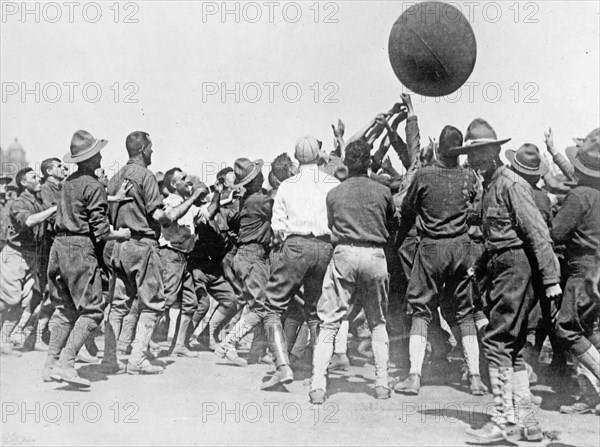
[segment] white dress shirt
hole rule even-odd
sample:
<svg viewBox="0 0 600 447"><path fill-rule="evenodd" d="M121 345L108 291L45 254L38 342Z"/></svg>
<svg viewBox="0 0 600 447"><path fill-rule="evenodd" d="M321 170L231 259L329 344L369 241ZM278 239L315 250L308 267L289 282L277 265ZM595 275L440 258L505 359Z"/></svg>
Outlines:
<svg viewBox="0 0 600 447"><path fill-rule="evenodd" d="M283 181L278 190L274 200L271 224L273 231L284 240L291 235L313 235L317 237L331 234L327 221L326 200L327 193L340 183L336 178L322 171L314 164L300 166L298 174Z"/></svg>

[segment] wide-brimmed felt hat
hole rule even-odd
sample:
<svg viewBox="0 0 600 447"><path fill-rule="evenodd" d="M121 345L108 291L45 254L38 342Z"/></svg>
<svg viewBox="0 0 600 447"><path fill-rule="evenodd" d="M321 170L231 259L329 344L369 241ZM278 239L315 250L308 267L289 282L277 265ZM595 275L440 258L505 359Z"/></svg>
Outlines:
<svg viewBox="0 0 600 447"><path fill-rule="evenodd" d="M600 178L600 129L596 129L587 136L581 144L580 146L568 147L565 152L570 161L578 172L590 177Z"/></svg>
<svg viewBox="0 0 600 447"><path fill-rule="evenodd" d="M493 145L499 146L511 140L510 138L506 139L498 140L496 133L490 124L486 121L480 118L477 118L470 123L464 138L464 145L460 147L455 147L448 149L448 154L457 155L468 154L469 152Z"/></svg>
<svg viewBox="0 0 600 447"><path fill-rule="evenodd" d="M12 180L12 178L11 177L3 176L1 177L0 178L0 184L3 184L8 185Z"/></svg>
<svg viewBox="0 0 600 447"><path fill-rule="evenodd" d="M253 180L261 171L264 164L264 160L260 159L253 161L246 158L240 158L235 161L234 165L235 181L234 186L243 186L247 184Z"/></svg>
<svg viewBox="0 0 600 447"><path fill-rule="evenodd" d="M525 143L517 151L511 150L506 150L506 156L514 169L520 173L531 176L543 176L549 172L548 166L543 162L538 148L534 144Z"/></svg>
<svg viewBox="0 0 600 447"><path fill-rule="evenodd" d="M78 130L73 135L70 147L70 152L63 157L63 161L67 163L79 163L91 158L102 150L108 142L107 140L99 140L95 138L88 132L84 130Z"/></svg>

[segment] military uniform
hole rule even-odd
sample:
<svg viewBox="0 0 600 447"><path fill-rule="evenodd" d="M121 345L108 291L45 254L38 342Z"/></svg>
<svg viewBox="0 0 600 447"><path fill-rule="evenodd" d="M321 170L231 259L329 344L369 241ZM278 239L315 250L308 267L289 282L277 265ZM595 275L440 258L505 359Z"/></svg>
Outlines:
<svg viewBox="0 0 600 447"><path fill-rule="evenodd" d="M471 261L471 240L468 234L467 214L477 194L477 179L471 170L460 167L448 167L438 162L418 170L402 203L400 228L398 234L399 241L403 241L413 226L418 215L420 219L420 240L410 277L407 293L407 298L412 314L412 321L410 345L411 374L420 375L425 352L427 329L439 304L447 319L458 324L462 337L466 360L471 376L479 376L479 350L473 316L473 304L468 271ZM474 392L481 393L478 386ZM414 390L418 392L415 384Z"/></svg>
<svg viewBox="0 0 600 447"><path fill-rule="evenodd" d="M56 215L55 236L49 256L48 281L50 298L57 310L50 321L51 337L45 369L51 369L59 358L61 369L73 370L76 356L88 337L102 321L106 304L102 294L101 262L98 258L97 240L110 231L107 196L104 186L100 183L92 170L80 167L78 171L67 178L63 185ZM58 380L64 379L59 373Z"/></svg>
<svg viewBox="0 0 600 447"><path fill-rule="evenodd" d="M355 303L361 303L366 315L371 335L376 375L375 386L378 397L389 397L388 371L389 341L386 326L386 316L389 282L384 248L390 239L388 227L395 217L395 207L390 189L362 175L350 177L328 193L326 201L328 224L332 234L331 241L335 248L324 277L322 293L317 306L318 315L321 320L320 330L313 358L313 372L310 395L312 403L322 403L325 394L327 368L333 353L333 343L342 323L346 319Z"/></svg>
<svg viewBox="0 0 600 447"><path fill-rule="evenodd" d="M223 263L224 258L231 249L227 239L223 239L222 234L217 231L221 228L214 220L209 222L203 221L196 226L197 238L196 245L189 258L189 267L193 280L197 305L193 317L193 325L195 329L210 311L210 296L217 301L217 306L208 321L206 328L208 335L208 347L215 350L219 331L238 312L237 297L231 284L224 276Z"/></svg>
<svg viewBox="0 0 600 447"><path fill-rule="evenodd" d="M115 242L112 254L112 300L105 334L106 340L103 362L108 368L117 366L116 342L121 331L123 319L130 309L134 300L138 299L139 311L135 342L127 368L143 368L149 365L145 353L158 318L164 310L165 301L162 272L162 265L158 252L158 238L160 234L160 223L153 220L151 216L158 209L163 207L162 197L155 177L141 161L129 160L125 166L109 181L108 194L114 196L127 178L133 185L127 196L134 198L131 202L116 203L109 206L110 221L115 229L129 228L131 232L131 239L125 242Z"/></svg>
<svg viewBox="0 0 600 447"><path fill-rule="evenodd" d="M588 294L585 289L585 277L591 269L595 268L597 264L597 255L600 249L600 190L596 187L580 185L573 189L566 197L564 204L552 221L551 236L557 244L565 244L566 269L564 273L567 280L558 318L556 324L557 335L566 348L570 349L576 356L583 356L594 344L599 350L600 342L598 335L594 333L594 324L600 316L600 308Z"/></svg>
<svg viewBox="0 0 600 447"><path fill-rule="evenodd" d="M239 228L238 237L238 246L231 264L234 277L234 290L240 291L238 298L241 305L248 304L249 312L242 316L235 326L216 349L215 354L222 358L227 358L240 366L244 366L248 363L238 356L236 351L237 343L262 322L266 314L265 305L265 287L268 281L270 273L269 258L269 248L272 236L271 223L273 200L263 189L253 192L247 191L240 201L240 209L238 214L233 217L232 226Z"/></svg>
<svg viewBox="0 0 600 447"><path fill-rule="evenodd" d="M34 287L38 287L38 269L37 246L43 237L44 231L44 224L31 227L27 227L26 222L30 216L43 211L43 206L39 197L25 190L10 205L8 214L9 222L6 244L0 252L0 313L2 317L0 322L1 332L0 337L3 350L10 349L11 344L9 338L23 310L30 307L34 293Z"/></svg>

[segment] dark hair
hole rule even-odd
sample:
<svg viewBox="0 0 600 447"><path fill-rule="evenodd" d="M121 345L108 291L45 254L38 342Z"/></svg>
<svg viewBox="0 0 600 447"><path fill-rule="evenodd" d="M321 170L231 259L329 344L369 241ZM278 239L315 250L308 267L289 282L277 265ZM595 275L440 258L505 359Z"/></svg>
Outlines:
<svg viewBox="0 0 600 447"><path fill-rule="evenodd" d="M357 175L366 174L370 164L370 146L365 140L358 140L353 142L352 142L346 146L344 163L348 168L350 175Z"/></svg>
<svg viewBox="0 0 600 447"><path fill-rule="evenodd" d="M49 158L44 160L41 164L40 171L41 169L41 176L44 180L48 177L47 170L52 168L54 162L62 163L61 162L61 160L57 158Z"/></svg>
<svg viewBox="0 0 600 447"><path fill-rule="evenodd" d="M271 165L271 171L277 180L281 182L292 176L294 164L290 157L287 153L282 153L276 157L273 161Z"/></svg>
<svg viewBox="0 0 600 447"><path fill-rule="evenodd" d="M130 156L138 154L142 149L150 144L149 135L148 133L141 131L134 131L127 136L126 141L126 147L127 151Z"/></svg>
<svg viewBox="0 0 600 447"><path fill-rule="evenodd" d="M23 179L26 175L29 172L33 171L33 168L29 167L22 169L18 171L15 177L15 182L17 186L19 192L23 190L24 188L21 183Z"/></svg>
<svg viewBox="0 0 600 447"><path fill-rule="evenodd" d="M453 155L449 154L448 150L453 147L459 147L463 145L463 134L456 128L447 124L442 130L439 137L438 154L441 158L458 161L458 155Z"/></svg>
<svg viewBox="0 0 600 447"><path fill-rule="evenodd" d="M176 167L169 169L164 175L163 182L162 180L163 186L164 187L166 187L168 191L173 192L176 190L171 185L173 177L176 172L183 172L180 168Z"/></svg>
<svg viewBox="0 0 600 447"><path fill-rule="evenodd" d="M216 174L216 178L219 183L224 183L225 178L227 174L234 171L232 167L226 167L222 169Z"/></svg>

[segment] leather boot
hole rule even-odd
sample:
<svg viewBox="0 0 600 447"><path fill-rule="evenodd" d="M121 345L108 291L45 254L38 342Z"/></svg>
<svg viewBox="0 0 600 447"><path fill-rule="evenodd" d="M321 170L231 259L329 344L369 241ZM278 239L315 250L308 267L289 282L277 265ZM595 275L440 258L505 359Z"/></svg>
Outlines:
<svg viewBox="0 0 600 447"><path fill-rule="evenodd" d="M267 335L263 324L259 324L254 328L252 341L248 356L248 364L255 364L260 363L261 359L266 355L268 346Z"/></svg>
<svg viewBox="0 0 600 447"><path fill-rule="evenodd" d="M166 309L162 317L157 325L153 335L153 340L157 342L161 342L168 341L168 334L170 322L169 311L170 310Z"/></svg>
<svg viewBox="0 0 600 447"><path fill-rule="evenodd" d="M50 336L48 352L44 367L42 374L42 379L44 382L48 382L52 381L51 375L53 369L57 364L63 349L66 345L72 328L71 324L59 308L54 314L49 322Z"/></svg>
<svg viewBox="0 0 600 447"><path fill-rule="evenodd" d="M120 336L123 318L120 313L111 308L107 319L106 319L104 335L105 339L104 346L104 355L101 364L102 371L106 373L113 373L119 371L119 364L117 352L117 341Z"/></svg>
<svg viewBox="0 0 600 447"><path fill-rule="evenodd" d="M242 367L247 366L247 361L238 356L237 347L240 341L249 333L254 329L254 327L261 323L261 318L254 312L248 312L247 314L243 315L230 332L215 350L214 354L221 358L226 358L236 365Z"/></svg>
<svg viewBox="0 0 600 447"><path fill-rule="evenodd" d="M262 390L268 389L279 384L288 384L294 382L293 373L289 365L286 341L281 321L267 323L265 328L266 330L269 349L274 357L277 370L269 380L261 385Z"/></svg>
<svg viewBox="0 0 600 447"><path fill-rule="evenodd" d="M308 348L305 348L302 357L302 363L312 368L313 361L315 349L318 340L319 332L319 321L311 321L307 323L309 339ZM306 326L303 327L301 326L298 338L302 338L302 330L306 331Z"/></svg>
<svg viewBox="0 0 600 447"><path fill-rule="evenodd" d="M133 375L142 374L160 374L165 370L160 366L152 365L146 357L147 350L158 319L158 314L151 312L142 312L139 317L138 323L136 329L136 336L133 345L131 356L127 365L126 372Z"/></svg>
<svg viewBox="0 0 600 447"><path fill-rule="evenodd" d="M59 361L59 366L55 367L51 375L52 380L66 382L74 386L82 388L89 388L91 384L89 380L79 377L74 367L76 358L79 351L86 341L89 336L97 327L97 323L93 319L86 317L79 317L69 335L66 345L61 353Z"/></svg>
<svg viewBox="0 0 600 447"><path fill-rule="evenodd" d="M179 327L177 335L176 340L175 346L172 352L172 355L177 357L196 358L199 356L199 352L190 351L187 346L187 337L189 333L189 329L192 323L192 315L182 313Z"/></svg>
<svg viewBox="0 0 600 447"><path fill-rule="evenodd" d="M288 353L291 353L297 338L298 334L303 323L303 319L297 318L293 316L288 316L283 323L285 336L287 343L287 347Z"/></svg>

